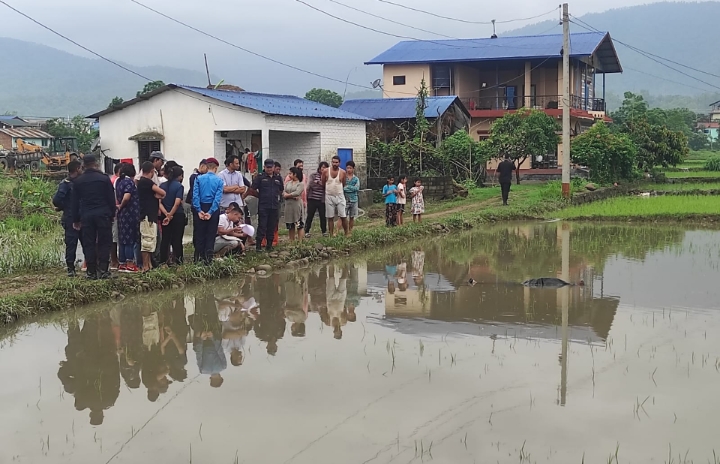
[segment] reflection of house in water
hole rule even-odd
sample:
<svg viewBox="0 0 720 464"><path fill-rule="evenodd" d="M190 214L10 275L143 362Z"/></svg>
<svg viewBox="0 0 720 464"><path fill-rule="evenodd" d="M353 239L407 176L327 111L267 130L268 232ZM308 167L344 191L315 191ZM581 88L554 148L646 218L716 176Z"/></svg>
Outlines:
<svg viewBox="0 0 720 464"><path fill-rule="evenodd" d="M409 278L407 290L400 290L396 282L392 291L388 290L388 274L370 264L367 279L369 291L381 292L385 297L385 323L402 332L449 332L473 334L492 334L534 338L560 339L561 309L560 292L552 289L526 288L519 283L499 282L488 266L479 263L470 267L470 272L477 281L482 283L471 286L464 282L454 282L438 273L425 273L424 285L418 286ZM570 328L569 339L579 341L599 342L607 338L620 300L612 298L594 298L592 284L594 280L592 268L575 267L571 273L571 280L576 281L583 279L587 282L587 287L570 287L569 324ZM453 323L451 328L447 324L427 324L426 320ZM409 319L426 319L425 323Z"/></svg>

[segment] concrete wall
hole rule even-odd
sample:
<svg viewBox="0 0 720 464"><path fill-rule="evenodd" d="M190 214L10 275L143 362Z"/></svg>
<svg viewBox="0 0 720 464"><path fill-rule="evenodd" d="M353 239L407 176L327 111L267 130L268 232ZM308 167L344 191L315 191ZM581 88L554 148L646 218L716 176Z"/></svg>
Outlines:
<svg viewBox="0 0 720 464"><path fill-rule="evenodd" d="M454 197L453 181L451 177L421 177L422 184L425 188L423 194L425 201L447 199ZM367 183L367 188L376 191L382 191L383 186L387 184L387 178L368 178ZM415 177L408 176L408 189L412 188Z"/></svg>
<svg viewBox="0 0 720 464"><path fill-rule="evenodd" d="M154 97L101 117L100 132L103 150L108 150L107 155L115 159L128 158L138 160L138 143L127 138L141 132L156 131L165 135L160 147L167 159L178 161L189 173L197 165L200 159L215 156L222 163L225 157L225 138L221 137L220 132L228 131L227 139L240 138L245 146L249 146L252 134L261 132L264 157L274 157L270 131L295 133L276 137L281 153L283 168L289 167L293 159L307 157L306 168L316 169L320 160L330 160L339 148L352 148L359 173L365 173L366 157L366 128L365 121L273 116L202 97L184 90L170 90Z"/></svg>
<svg viewBox="0 0 720 464"><path fill-rule="evenodd" d="M310 133L306 132L296 132L278 131L272 130L270 133L270 144L272 151L272 159L281 163L284 176L292 166L295 159L302 159L304 163L304 168L308 175L316 170L319 162L319 158L321 150L321 136L319 132L314 132Z"/></svg>
<svg viewBox="0 0 720 464"><path fill-rule="evenodd" d="M353 159L357 166L356 172L364 183L366 172L366 121L339 120L311 118L301 118L278 116L267 116L267 124L270 131L299 132L320 133L320 144L319 151L314 152L309 150L316 150L315 145L310 145L302 141L298 153L303 156L291 156L291 161L297 158L303 158L305 165L305 171L315 170L320 161L330 162L331 158L336 155L339 148L348 148L353 150Z"/></svg>
<svg viewBox="0 0 720 464"><path fill-rule="evenodd" d="M411 98L416 96L422 80L424 78L429 89L431 85L430 64L413 64L411 65L383 65L383 82L384 98ZM405 76L406 80L405 85L397 86L393 85L393 76Z"/></svg>
<svg viewBox="0 0 720 464"><path fill-rule="evenodd" d="M102 148L109 151L106 155L116 159L131 158L138 162L138 143L127 138L141 132L156 131L164 135L164 139L161 143L161 149L168 160L174 160L185 167L187 172L191 172L201 159L216 155L216 132L243 129L261 129L265 127L265 116L257 111L239 108L222 102L206 99L184 90L171 90L100 118L100 135L102 139ZM220 162L224 157L224 145Z"/></svg>

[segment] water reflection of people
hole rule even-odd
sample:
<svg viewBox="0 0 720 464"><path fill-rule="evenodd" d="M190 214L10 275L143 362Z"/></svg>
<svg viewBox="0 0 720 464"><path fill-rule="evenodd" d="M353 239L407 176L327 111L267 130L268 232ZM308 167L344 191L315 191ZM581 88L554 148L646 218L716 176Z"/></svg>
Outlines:
<svg viewBox="0 0 720 464"><path fill-rule="evenodd" d="M347 322L356 322L357 318L355 311L360 302L359 285L359 279L358 270L356 266L352 264L348 264L343 271L347 279L347 295L346 299L347 317Z"/></svg>
<svg viewBox="0 0 720 464"><path fill-rule="evenodd" d="M309 296L306 275L298 273L299 274L288 274L287 278L284 284L286 297L285 316L291 324L291 336L296 337L304 337L306 333L306 328L305 324L308 316L309 306Z"/></svg>
<svg viewBox="0 0 720 464"><path fill-rule="evenodd" d="M277 280L281 277L278 275L274 275L268 278L258 280L257 285L258 294L262 296L259 315L255 324L255 335L262 341L267 343L267 354L275 356L278 350L278 346L277 342L283 337L286 327L284 308L285 299L283 297L284 289Z"/></svg>
<svg viewBox="0 0 720 464"><path fill-rule="evenodd" d="M187 379L187 358L186 347L189 330L185 314L186 310L184 297L181 295L172 299L168 304L163 306L163 327L161 347L161 352L168 367L170 377L175 381L182 382Z"/></svg>
<svg viewBox="0 0 720 464"><path fill-rule="evenodd" d="M326 291L327 303L327 315L324 321L326 324L332 326L334 338L338 340L342 339L342 326L346 325L347 321L347 313L345 306L347 295L347 279L342 269L334 265L330 265L327 269Z"/></svg>
<svg viewBox="0 0 720 464"><path fill-rule="evenodd" d="M126 308L120 315L120 325L121 329L119 357L120 372L128 388L135 389L139 388L141 384L140 372L141 373L143 349L142 338L142 317L139 311L130 308Z"/></svg>
<svg viewBox="0 0 720 464"><path fill-rule="evenodd" d="M146 304L141 306L142 324L142 340L144 349L143 356L143 367L141 373L141 379L143 384L147 390L147 397L149 401L154 402L159 398L160 394L166 393L171 382L168 378L169 371L169 367L163 355L163 331L161 326L164 321L164 314L156 309Z"/></svg>
<svg viewBox="0 0 720 464"><path fill-rule="evenodd" d="M420 250L416 250L412 252L412 274L413 280L416 286L421 286L424 282L424 268L425 252Z"/></svg>
<svg viewBox="0 0 720 464"><path fill-rule="evenodd" d="M99 425L103 423L104 417L104 410L113 406L119 395L120 379L116 344L109 315L107 313L100 315L92 315L86 318L81 330L77 321L72 322L68 330L68 343L66 350L67 361L61 362L58 372L58 377L62 383L66 392L73 394L75 398L75 408L79 411L90 410L90 425Z"/></svg>
<svg viewBox="0 0 720 464"><path fill-rule="evenodd" d="M218 310L216 306L215 298L211 295L203 295L196 298L195 314L193 314L191 324L193 328L193 345L200 374L206 374L210 376L210 386L218 389L223 383L221 372L227 368L227 362L221 340L222 335L221 324L218 318Z"/></svg>

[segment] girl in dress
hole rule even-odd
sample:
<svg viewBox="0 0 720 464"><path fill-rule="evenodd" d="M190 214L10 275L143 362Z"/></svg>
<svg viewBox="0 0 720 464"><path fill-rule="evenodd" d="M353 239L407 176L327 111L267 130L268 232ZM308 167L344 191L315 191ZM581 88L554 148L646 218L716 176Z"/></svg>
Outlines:
<svg viewBox="0 0 720 464"><path fill-rule="evenodd" d="M422 214L424 214L425 207L423 194L424 186L421 185L421 179L415 179L414 183L414 187L410 189L410 195L412 199L412 205L411 210L413 217L413 222L422 222Z"/></svg>

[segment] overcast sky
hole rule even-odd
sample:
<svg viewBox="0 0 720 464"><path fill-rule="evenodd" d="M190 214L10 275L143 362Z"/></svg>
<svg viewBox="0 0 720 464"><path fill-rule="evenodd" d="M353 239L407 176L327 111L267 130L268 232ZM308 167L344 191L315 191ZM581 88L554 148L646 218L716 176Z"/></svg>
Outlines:
<svg viewBox="0 0 720 464"><path fill-rule="evenodd" d="M10 4L103 55L135 65L163 65L204 71L203 52L208 53L211 73L229 82L254 91L299 93L311 86L328 87L342 92L344 86L290 70L208 38L144 9L128 0L5 0ZM145 4L233 43L284 62L344 81L350 75L350 81L366 85L380 74L380 68L361 65L400 40L338 21L293 0L140 0ZM506 20L535 16L556 8L559 0L505 0L497 2L480 2L476 0L392 0L399 3L444 15L473 21ZM406 10L377 0L336 0L368 12L452 37L485 37L491 34L492 26L457 23ZM40 43L81 55L86 53L0 5L1 35ZM303 0L317 8L366 26L414 38L439 38L365 15L327 0ZM575 0L570 3L571 13L577 16L609 9L655 2L646 0ZM559 17L559 10L537 19L498 25L498 34L532 23ZM348 91L363 90L349 86Z"/></svg>

